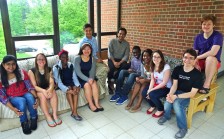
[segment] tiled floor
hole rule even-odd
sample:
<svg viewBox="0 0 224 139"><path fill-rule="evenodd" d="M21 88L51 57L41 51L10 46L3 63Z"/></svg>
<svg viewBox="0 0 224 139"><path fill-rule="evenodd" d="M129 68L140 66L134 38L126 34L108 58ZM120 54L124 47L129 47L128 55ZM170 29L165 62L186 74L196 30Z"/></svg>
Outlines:
<svg viewBox="0 0 224 139"><path fill-rule="evenodd" d="M83 116L84 120L80 122L78 122L71 118L70 112L60 115L61 119L63 120L63 124L54 128L49 128L45 121L38 122L38 129L30 135L23 135L21 127L0 133L0 139L66 139L73 139L77 138L84 139L102 139L106 138L129 139L135 138L148 139L158 139L162 138L166 139L173 138L178 129L176 125L176 121L174 115L169 122L162 126L157 124L157 120L150 115L146 115L145 112L148 106L144 101L141 111L136 113L131 113L125 110L124 107L126 104L119 106L114 103L109 102L110 95L104 99L100 101L105 110L106 111L102 112L94 113L89 110L87 106L82 107L78 109L81 116ZM204 112L200 112L196 113L193 117L193 123L191 128L188 132L185 138L188 139L196 139L200 138L207 139L224 139L224 90L224 76L218 79L218 83L220 87L216 98L216 102L214 112L206 115Z"/></svg>

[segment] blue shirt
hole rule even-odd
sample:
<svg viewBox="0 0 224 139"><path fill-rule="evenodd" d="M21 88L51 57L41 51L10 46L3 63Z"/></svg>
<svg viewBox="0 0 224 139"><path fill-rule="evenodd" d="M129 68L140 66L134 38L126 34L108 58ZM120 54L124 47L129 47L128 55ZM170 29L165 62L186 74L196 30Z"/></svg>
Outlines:
<svg viewBox="0 0 224 139"><path fill-rule="evenodd" d="M88 43L91 44L93 50L92 51L92 56L96 59L98 59L97 54L98 50L98 46L97 43L96 38L92 36L92 38L90 39L85 36L86 37L81 38L83 39L79 42L80 49L81 47L84 43Z"/></svg>
<svg viewBox="0 0 224 139"><path fill-rule="evenodd" d="M131 65L130 69L131 69L137 73L141 73L141 59L140 58L138 59L135 57L133 57L131 61Z"/></svg>

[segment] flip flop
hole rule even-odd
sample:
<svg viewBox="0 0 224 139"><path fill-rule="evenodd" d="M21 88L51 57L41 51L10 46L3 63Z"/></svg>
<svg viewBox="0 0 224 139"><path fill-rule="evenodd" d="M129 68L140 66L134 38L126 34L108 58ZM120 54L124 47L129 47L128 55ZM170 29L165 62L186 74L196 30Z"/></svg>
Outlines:
<svg viewBox="0 0 224 139"><path fill-rule="evenodd" d="M58 125L62 124L62 120L59 118L55 120L54 120L57 125Z"/></svg>
<svg viewBox="0 0 224 139"><path fill-rule="evenodd" d="M210 90L210 88L206 88L202 87L199 91L200 94L208 94Z"/></svg>
<svg viewBox="0 0 224 139"><path fill-rule="evenodd" d="M55 127L57 125L54 121L50 121L46 120L49 127Z"/></svg>

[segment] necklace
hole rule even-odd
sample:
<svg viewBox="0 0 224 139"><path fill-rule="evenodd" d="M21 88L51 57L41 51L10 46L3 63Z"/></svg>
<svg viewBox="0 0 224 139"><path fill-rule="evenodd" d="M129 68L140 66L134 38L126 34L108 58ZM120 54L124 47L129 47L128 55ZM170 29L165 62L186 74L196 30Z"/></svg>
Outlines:
<svg viewBox="0 0 224 139"><path fill-rule="evenodd" d="M45 73L44 70L39 70L40 74L43 75Z"/></svg>

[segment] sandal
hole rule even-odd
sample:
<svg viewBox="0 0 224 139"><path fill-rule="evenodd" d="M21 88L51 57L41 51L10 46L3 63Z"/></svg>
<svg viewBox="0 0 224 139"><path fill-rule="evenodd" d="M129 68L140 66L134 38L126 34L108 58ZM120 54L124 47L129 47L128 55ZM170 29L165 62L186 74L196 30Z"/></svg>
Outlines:
<svg viewBox="0 0 224 139"><path fill-rule="evenodd" d="M55 127L57 125L54 121L50 121L46 120L49 127Z"/></svg>
<svg viewBox="0 0 224 139"><path fill-rule="evenodd" d="M55 120L54 120L57 125L58 125L62 124L62 120L59 118Z"/></svg>
<svg viewBox="0 0 224 139"><path fill-rule="evenodd" d="M206 88L202 87L199 91L200 94L208 94L210 90L210 88Z"/></svg>

